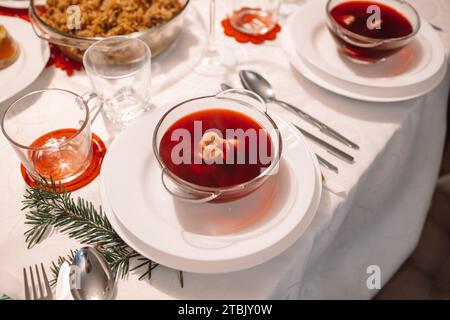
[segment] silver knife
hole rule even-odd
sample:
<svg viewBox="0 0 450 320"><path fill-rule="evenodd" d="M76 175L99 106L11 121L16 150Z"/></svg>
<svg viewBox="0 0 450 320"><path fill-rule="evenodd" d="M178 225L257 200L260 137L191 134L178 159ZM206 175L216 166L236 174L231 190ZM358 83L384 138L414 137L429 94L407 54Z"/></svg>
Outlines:
<svg viewBox="0 0 450 320"><path fill-rule="evenodd" d="M335 166L320 156L321 155L315 154L317 158L319 163L326 168L327 168L333 171L337 174L339 173L339 169Z"/></svg>
<svg viewBox="0 0 450 320"><path fill-rule="evenodd" d="M297 114L305 120L309 122L320 129L324 133L332 137L346 145L354 149L358 150L361 148L357 144L351 141L330 127L314 117L309 114L290 104L286 102L277 99L272 101L289 110Z"/></svg>
<svg viewBox="0 0 450 320"><path fill-rule="evenodd" d="M340 158L349 162L349 163L353 163L354 161L354 157L339 149L318 137L307 131L296 125L292 123L303 135L321 145L325 147L329 153L330 153Z"/></svg>

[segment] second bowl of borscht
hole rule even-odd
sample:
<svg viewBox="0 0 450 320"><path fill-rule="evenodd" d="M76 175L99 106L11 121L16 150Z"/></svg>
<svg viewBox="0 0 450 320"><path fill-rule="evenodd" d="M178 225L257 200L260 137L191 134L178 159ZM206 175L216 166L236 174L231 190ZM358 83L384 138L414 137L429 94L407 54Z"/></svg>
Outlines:
<svg viewBox="0 0 450 320"><path fill-rule="evenodd" d="M408 44L419 31L421 24L420 18L414 7L406 1L400 0L329 0L326 7L328 22L328 28L342 53L352 61L362 64L369 64L383 61L400 50Z"/></svg>

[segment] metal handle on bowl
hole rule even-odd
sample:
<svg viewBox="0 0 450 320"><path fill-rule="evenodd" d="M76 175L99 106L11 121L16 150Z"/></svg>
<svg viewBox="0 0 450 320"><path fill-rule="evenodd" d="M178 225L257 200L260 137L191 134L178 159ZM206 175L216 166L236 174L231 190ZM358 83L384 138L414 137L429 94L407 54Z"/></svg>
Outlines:
<svg viewBox="0 0 450 320"><path fill-rule="evenodd" d="M36 17L37 13L35 13L33 8L34 4L32 2L29 9L29 14L28 14L32 28L35 34L41 39L50 43L60 46L76 48L81 50L85 49L90 45L89 40L78 40L75 42L68 43L67 41L61 40L56 37L52 37L48 32L41 27L37 21L38 18Z"/></svg>
<svg viewBox="0 0 450 320"><path fill-rule="evenodd" d="M253 92L248 90L243 89L239 89L231 88L230 86L230 89L222 91L216 94L216 98L220 99L224 98L232 100L238 100L228 97L233 94L237 94L249 97L255 100L261 104L263 106L261 112L267 114L267 106L265 102L260 96ZM246 102L240 100L237 102L246 104L244 103ZM250 107L255 108L252 105L248 107Z"/></svg>
<svg viewBox="0 0 450 320"><path fill-rule="evenodd" d="M29 13L29 17L32 28L34 32L40 39L50 42L51 38L50 35L40 28L36 21L35 22L35 17L33 16L31 8L30 7Z"/></svg>
<svg viewBox="0 0 450 320"><path fill-rule="evenodd" d="M31 12L31 8L30 10L29 17L32 28L37 37L38 37L43 40L54 44L63 46L67 46L70 45L63 41L58 40L57 38L53 38L49 33L42 29L36 21L36 19Z"/></svg>
<svg viewBox="0 0 450 320"><path fill-rule="evenodd" d="M190 190L198 194L202 194L205 196L194 197L196 196L188 196L189 192L178 186L172 187L169 186L166 179L172 180L168 176L166 172L167 168L163 168L161 174L161 180L164 187L168 193L174 197L186 202L195 203L205 203L213 200L217 198L220 194L220 193L205 192L196 190Z"/></svg>

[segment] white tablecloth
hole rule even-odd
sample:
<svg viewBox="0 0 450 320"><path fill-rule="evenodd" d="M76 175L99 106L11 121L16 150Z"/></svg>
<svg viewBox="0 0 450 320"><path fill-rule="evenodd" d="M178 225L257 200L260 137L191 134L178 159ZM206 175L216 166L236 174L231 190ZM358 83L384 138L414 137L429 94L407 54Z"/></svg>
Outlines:
<svg viewBox="0 0 450 320"><path fill-rule="evenodd" d="M386 283L416 245L430 202L440 163L444 137L447 100L450 81L450 72L438 88L425 96L409 101L385 104L361 102L345 98L326 91L307 81L291 67L285 56L278 40L261 45L239 44L224 36L218 27L218 41L231 45L239 57L241 67L255 69L268 77L280 97L302 107L355 140L361 147L360 152L354 152L356 163L351 165L332 157L321 149L313 146L315 151L337 164L341 170L339 175L325 170L326 184L318 212L307 232L288 250L266 263L245 271L219 275L184 274L185 288L179 288L178 275L174 270L162 267L155 270L151 281L139 281L136 273L118 283L117 299L208 298L283 298L351 298L364 299L372 297L378 291L367 289L367 266L376 265L381 268L381 283ZM0 136L0 294L7 293L14 297L22 297L22 267L39 262L47 264L80 245L63 235L54 234L31 250L27 250L24 238L24 215L20 210L25 185L20 174L18 159L4 138ZM207 6L206 0L195 0L189 11L185 30L173 49L153 61L154 107L193 97L216 92L224 78L207 79L191 72L204 46ZM65 88L81 94L90 90L86 75L81 73L69 78L62 71L52 67L47 69L26 91L50 87ZM440 33L448 51L450 42L450 0L414 0L423 17L446 30ZM117 134L99 118L92 129L109 144ZM76 193L100 205L98 179ZM284 17L306 1L286 0L281 8ZM226 10L225 1L219 1L219 17L224 17ZM307 127L302 121L279 109L280 114ZM224 79L229 83L238 84L236 72ZM1 111L14 99L1 104Z"/></svg>

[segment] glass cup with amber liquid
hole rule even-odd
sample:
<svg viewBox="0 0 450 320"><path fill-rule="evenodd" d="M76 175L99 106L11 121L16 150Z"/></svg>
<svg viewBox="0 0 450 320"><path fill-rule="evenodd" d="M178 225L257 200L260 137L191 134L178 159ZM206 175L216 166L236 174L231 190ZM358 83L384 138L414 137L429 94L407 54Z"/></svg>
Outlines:
<svg viewBox="0 0 450 320"><path fill-rule="evenodd" d="M92 143L90 113L87 102L83 97L69 91L57 89L48 89L30 93L16 101L8 108L2 118L1 129L20 159L28 174L36 180L42 177L48 180L52 179L56 183L69 183L81 175L90 165L92 158Z"/></svg>

